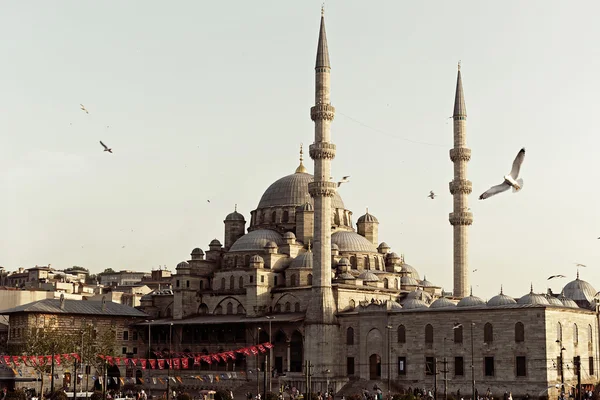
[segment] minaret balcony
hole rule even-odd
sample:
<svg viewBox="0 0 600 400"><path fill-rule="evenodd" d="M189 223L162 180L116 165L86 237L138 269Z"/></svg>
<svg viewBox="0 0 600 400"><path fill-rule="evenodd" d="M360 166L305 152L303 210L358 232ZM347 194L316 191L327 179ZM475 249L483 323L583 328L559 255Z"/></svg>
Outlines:
<svg viewBox="0 0 600 400"><path fill-rule="evenodd" d="M466 161L466 162L470 161L471 157L471 149L462 147L458 148L454 148L449 150L450 158L452 162L461 161Z"/></svg>
<svg viewBox="0 0 600 400"><path fill-rule="evenodd" d="M471 194L472 190L472 182L468 180L462 179L456 179L449 183L449 188L450 192L452 195L457 194L464 194L468 195Z"/></svg>
<svg viewBox="0 0 600 400"><path fill-rule="evenodd" d="M333 197L337 190L337 182L319 181L309 182L308 186L309 192L312 197Z"/></svg>
<svg viewBox="0 0 600 400"><path fill-rule="evenodd" d="M449 214L449 221L453 226L457 225L470 226L473 222L473 214L470 212L455 212Z"/></svg>
<svg viewBox="0 0 600 400"><path fill-rule="evenodd" d="M335 108L330 104L320 103L310 108L311 119L314 121L319 120L324 120L333 121L335 113Z"/></svg>
<svg viewBox="0 0 600 400"><path fill-rule="evenodd" d="M331 160L335 158L336 150L336 145L331 143L318 142L320 143L314 143L309 146L309 152L310 156L313 160L318 159L324 159Z"/></svg>

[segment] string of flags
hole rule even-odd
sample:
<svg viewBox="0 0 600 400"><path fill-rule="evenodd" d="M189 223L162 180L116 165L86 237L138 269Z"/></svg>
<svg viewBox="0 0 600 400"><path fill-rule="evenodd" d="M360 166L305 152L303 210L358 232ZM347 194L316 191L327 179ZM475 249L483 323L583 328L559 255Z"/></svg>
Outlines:
<svg viewBox="0 0 600 400"><path fill-rule="evenodd" d="M65 362L74 361L80 362L81 358L79 354L75 353L67 353L63 354L59 354L40 356L25 356L27 355L19 356L4 355L0 357L0 364L3 364L9 367L13 365L18 368L23 362L23 365L32 367L50 365L51 365L54 360L55 365L60 366L63 359Z"/></svg>

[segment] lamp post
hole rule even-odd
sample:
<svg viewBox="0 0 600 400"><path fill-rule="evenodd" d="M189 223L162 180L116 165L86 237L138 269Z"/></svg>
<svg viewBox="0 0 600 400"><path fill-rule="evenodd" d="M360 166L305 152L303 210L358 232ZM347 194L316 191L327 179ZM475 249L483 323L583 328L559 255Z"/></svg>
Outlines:
<svg viewBox="0 0 600 400"><path fill-rule="evenodd" d="M391 330L394 328L390 325L386 325L387 331L387 375L388 397L392 398L391 397L391 370L390 372L391 366Z"/></svg>
<svg viewBox="0 0 600 400"><path fill-rule="evenodd" d="M266 317L269 321L269 341L272 345L273 340L272 337L272 320L275 319L275 316L266 316ZM269 350L269 365L272 370L273 367L273 348L272 346ZM269 392L272 392L272 375L270 371L269 372L269 376L268 380L269 384ZM265 398L266 400L266 395Z"/></svg>
<svg viewBox="0 0 600 400"><path fill-rule="evenodd" d="M326 388L325 393L328 394L329 394L329 374L332 372L330 371L332 370L328 369L324 371L326 375Z"/></svg>
<svg viewBox="0 0 600 400"><path fill-rule="evenodd" d="M151 351L151 325L153 321L154 320L145 320L148 324L148 361L149 359L150 361L152 352ZM150 371L151 368L147 368L148 374L147 378L148 386L148 396L151 396L150 389L151 391L150 380L151 380Z"/></svg>
<svg viewBox="0 0 600 400"><path fill-rule="evenodd" d="M170 323L169 332L169 356L167 382L167 391L166 400L169 400L170 396L170 373L172 366L172 356L171 358L172 352L172 331L173 323Z"/></svg>
<svg viewBox="0 0 600 400"><path fill-rule="evenodd" d="M563 353L566 349L563 347L561 339L557 339L556 342L559 346L560 347L559 364L560 371L561 385L561 397L563 397L565 388L564 385L564 378L563 357Z"/></svg>
<svg viewBox="0 0 600 400"><path fill-rule="evenodd" d="M256 358L256 366L257 386L257 394L261 393L260 392L260 367L259 362L260 364L259 358L259 354L257 351ZM259 327L258 326L257 331L256 343L258 346L260 339L260 332L261 328Z"/></svg>
<svg viewBox="0 0 600 400"><path fill-rule="evenodd" d="M474 366L474 345L473 328L475 325L475 323L471 323L471 365L472 385L472 399L474 400L478 400L475 396L475 387Z"/></svg>

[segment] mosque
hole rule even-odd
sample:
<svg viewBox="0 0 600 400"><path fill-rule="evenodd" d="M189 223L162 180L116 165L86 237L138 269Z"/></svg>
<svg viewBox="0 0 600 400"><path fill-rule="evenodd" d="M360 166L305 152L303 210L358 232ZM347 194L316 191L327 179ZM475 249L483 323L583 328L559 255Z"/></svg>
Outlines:
<svg viewBox="0 0 600 400"><path fill-rule="evenodd" d="M589 384L598 382L599 315L595 288L578 277L565 286L561 294L528 292L518 299L501 293L485 301L469 292L468 273L468 229L474 219L467 205L472 183L466 178L466 165L472 153L466 146L466 109L459 66L454 109L454 146L449 155L455 166L450 191L454 198L454 208L449 218L454 234L454 286L452 294L430 281L378 236L379 219L368 212L355 220L329 177L337 146L332 142L330 127L336 111L330 102L330 62L323 15L321 19L315 70L315 104L309 111L315 126L314 142L308 150L314 165L312 175L303 164L303 150L296 170L270 184L248 217L235 210L224 218L224 240L213 239L207 250L193 249L189 260L178 263L171 290L157 290L143 297L141 308L155 320L140 324L140 334L148 330L152 353L167 350L206 354L271 342L274 346L270 352L199 366L205 371L236 371L242 385L259 377L262 370L271 371L266 379L274 392L283 384L304 390L309 381L313 392L330 388L342 393L377 382L382 388L425 387L469 396L476 390L482 394L489 388L496 396L511 390L514 396L556 396L562 384L567 392L578 383Z"/></svg>

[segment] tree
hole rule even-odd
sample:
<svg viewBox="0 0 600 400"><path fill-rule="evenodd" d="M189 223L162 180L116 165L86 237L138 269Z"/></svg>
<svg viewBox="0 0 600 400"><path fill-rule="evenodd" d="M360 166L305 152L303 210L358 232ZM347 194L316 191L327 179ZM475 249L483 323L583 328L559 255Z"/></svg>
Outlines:
<svg viewBox="0 0 600 400"><path fill-rule="evenodd" d="M115 274L117 272L115 271L111 268L108 268L106 269L101 273L99 275Z"/></svg>
<svg viewBox="0 0 600 400"><path fill-rule="evenodd" d="M104 376L106 365L104 359L99 357L99 355L110 356L118 356L117 350L116 331L114 327L111 327L103 331L98 332L96 328L92 325L87 325L82 328L81 334L83 335L83 348L80 353L82 359L82 363L92 366L96 370L99 375Z"/></svg>
<svg viewBox="0 0 600 400"><path fill-rule="evenodd" d="M72 266L71 269L73 271L79 271L88 272L89 274L89 270L83 267L79 266Z"/></svg>

